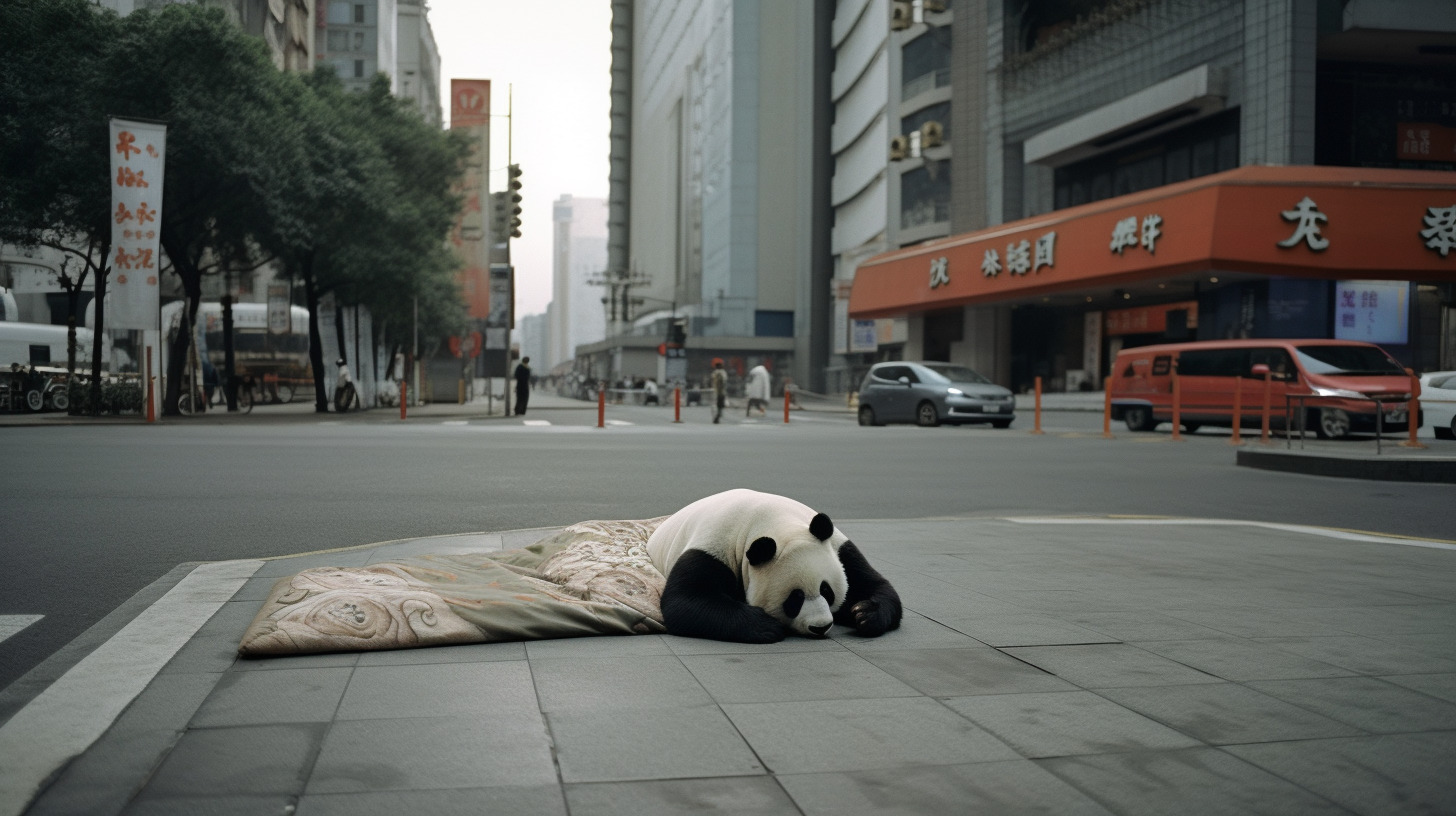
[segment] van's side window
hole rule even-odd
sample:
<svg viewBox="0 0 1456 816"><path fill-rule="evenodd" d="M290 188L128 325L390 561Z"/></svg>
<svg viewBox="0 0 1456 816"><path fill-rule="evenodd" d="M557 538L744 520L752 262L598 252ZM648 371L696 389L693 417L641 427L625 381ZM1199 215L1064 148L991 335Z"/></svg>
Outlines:
<svg viewBox="0 0 1456 816"><path fill-rule="evenodd" d="M1271 379L1277 381L1290 380L1294 378L1294 365L1287 351L1281 348L1256 348L1249 350L1249 356L1247 369L1251 369L1253 365L1263 364L1268 366L1271 373Z"/></svg>
<svg viewBox="0 0 1456 816"><path fill-rule="evenodd" d="M1152 376L1163 376L1168 375L1171 367L1171 357L1166 355L1154 357L1152 372Z"/></svg>
<svg viewBox="0 0 1456 816"><path fill-rule="evenodd" d="M1205 349L1183 351L1179 357L1178 372L1181 376L1234 377L1246 371L1247 351L1240 349Z"/></svg>

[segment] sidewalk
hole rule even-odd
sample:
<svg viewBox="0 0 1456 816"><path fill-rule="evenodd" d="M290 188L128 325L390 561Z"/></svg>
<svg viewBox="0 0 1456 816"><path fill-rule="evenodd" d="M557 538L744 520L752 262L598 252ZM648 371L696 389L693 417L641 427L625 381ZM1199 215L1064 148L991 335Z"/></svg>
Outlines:
<svg viewBox="0 0 1456 816"><path fill-rule="evenodd" d="M0 814L350 814L427 814L884 813L986 814L1423 813L1456 811L1450 759L1456 747L1456 544L1279 525L1188 520L1050 517L840 521L870 559L897 587L908 611L902 629L868 641L837 630L833 638L754 646L654 635L446 647L254 660L234 659L236 643L276 578L313 565L365 565L412 553L515 548L551 532L536 530L431 538L279 560L184 565L1 696L12 714L0 730Z"/></svg>

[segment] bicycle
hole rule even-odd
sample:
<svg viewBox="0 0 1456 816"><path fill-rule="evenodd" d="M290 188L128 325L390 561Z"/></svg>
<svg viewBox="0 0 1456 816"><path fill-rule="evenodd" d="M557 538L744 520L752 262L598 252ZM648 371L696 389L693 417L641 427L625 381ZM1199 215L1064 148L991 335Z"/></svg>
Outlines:
<svg viewBox="0 0 1456 816"><path fill-rule="evenodd" d="M334 407L336 412L345 413L354 410L360 410L362 406L356 389L352 380L335 389Z"/></svg>
<svg viewBox="0 0 1456 816"><path fill-rule="evenodd" d="M236 376L232 378L234 387L236 391L237 409L243 413L250 413L259 396L259 385L252 375L246 376ZM210 406L226 408L227 398L226 390L221 387L214 387L210 402Z"/></svg>

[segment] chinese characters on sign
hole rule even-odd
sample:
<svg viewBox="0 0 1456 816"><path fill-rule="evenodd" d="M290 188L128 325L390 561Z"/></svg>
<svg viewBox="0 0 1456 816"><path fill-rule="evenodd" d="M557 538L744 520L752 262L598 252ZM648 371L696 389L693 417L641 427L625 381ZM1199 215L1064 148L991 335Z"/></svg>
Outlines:
<svg viewBox="0 0 1456 816"><path fill-rule="evenodd" d="M948 259L944 256L931 259L930 268L930 288L933 289L943 285L948 285L950 281L948 274Z"/></svg>
<svg viewBox="0 0 1456 816"><path fill-rule="evenodd" d="M1352 281L1337 281L1336 293L1335 338L1378 343L1404 344L1409 341L1407 328L1409 284L1401 281Z"/></svg>
<svg viewBox="0 0 1456 816"><path fill-rule="evenodd" d="M162 201L166 125L113 118L110 122L110 150L112 175L112 219L108 327L119 329L157 329L159 322L159 224Z"/></svg>
<svg viewBox="0 0 1456 816"><path fill-rule="evenodd" d="M1456 247L1456 205L1444 208L1428 207L1423 220L1427 228L1420 231L1421 237L1425 239L1425 246L1440 253L1441 257L1446 257L1451 249Z"/></svg>
<svg viewBox="0 0 1456 816"><path fill-rule="evenodd" d="M1319 222L1328 221L1327 216L1318 210L1318 205L1306 196L1299 201L1294 210L1281 211L1281 216L1285 221L1297 222L1295 232L1286 239L1277 243L1280 247L1291 248L1304 241L1311 250L1320 251L1326 249L1330 242L1320 234Z"/></svg>
<svg viewBox="0 0 1456 816"><path fill-rule="evenodd" d="M1159 214L1150 214L1143 217L1140 230L1138 217L1132 216L1117 221L1113 230L1110 245L1110 250L1122 256L1126 248L1141 246L1151 254L1155 253L1156 242L1162 235L1161 227L1163 220Z"/></svg>
<svg viewBox="0 0 1456 816"><path fill-rule="evenodd" d="M1005 270L1013 275L1023 275L1038 271L1043 267L1055 267L1055 245L1057 233L1053 231L1044 234L1037 239L1034 247L1027 239L1007 244L1005 250ZM985 249L980 269L985 277L997 277L1003 269L1002 259L997 249Z"/></svg>

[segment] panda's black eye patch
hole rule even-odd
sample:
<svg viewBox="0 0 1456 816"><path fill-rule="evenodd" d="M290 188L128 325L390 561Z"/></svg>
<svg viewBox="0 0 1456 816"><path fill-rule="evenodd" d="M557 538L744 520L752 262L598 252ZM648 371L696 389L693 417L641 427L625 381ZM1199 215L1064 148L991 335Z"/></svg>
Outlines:
<svg viewBox="0 0 1456 816"><path fill-rule="evenodd" d="M784 602L783 607L785 615L789 618L795 618L800 612L805 599L805 593L800 589L795 588L788 596Z"/></svg>
<svg viewBox="0 0 1456 816"><path fill-rule="evenodd" d="M821 595L831 607L835 604L835 593L828 583L825 581L821 583L819 591Z"/></svg>

